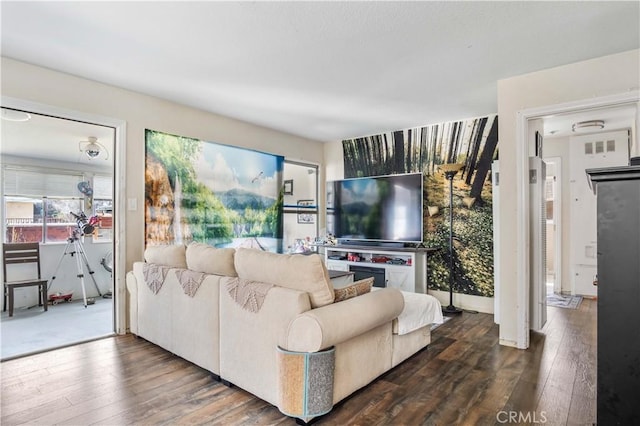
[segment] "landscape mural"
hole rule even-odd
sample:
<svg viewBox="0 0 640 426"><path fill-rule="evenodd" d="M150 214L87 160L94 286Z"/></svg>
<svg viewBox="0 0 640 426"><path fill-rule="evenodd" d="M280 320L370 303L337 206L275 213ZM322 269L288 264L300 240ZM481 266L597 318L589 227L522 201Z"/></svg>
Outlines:
<svg viewBox="0 0 640 426"><path fill-rule="evenodd" d="M454 292L489 297L494 296L491 163L497 158L498 128L497 114L478 118L431 125L342 141L343 146L345 178L417 172L423 172L425 193L423 200L424 226L424 246L442 248L428 257L428 281L430 289L449 291L449 183L437 166L447 163L464 163L464 169L457 173L453 181Z"/></svg>
<svg viewBox="0 0 640 426"><path fill-rule="evenodd" d="M193 241L202 242L218 247L252 247L275 252L281 251L283 226L282 208L283 200L282 185L283 157L231 146L149 130L145 131L145 245L187 244Z"/></svg>

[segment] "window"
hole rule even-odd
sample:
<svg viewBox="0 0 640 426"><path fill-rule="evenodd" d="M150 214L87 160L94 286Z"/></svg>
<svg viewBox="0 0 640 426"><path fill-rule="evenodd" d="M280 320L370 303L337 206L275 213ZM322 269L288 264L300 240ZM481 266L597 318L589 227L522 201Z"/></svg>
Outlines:
<svg viewBox="0 0 640 426"><path fill-rule="evenodd" d="M59 242L64 242L69 238L72 232L78 228L78 224L76 219L71 213L77 214L82 211L82 199L76 199L54 198L44 197L44 243Z"/></svg>
<svg viewBox="0 0 640 426"><path fill-rule="evenodd" d="M112 215L113 209L113 183L111 176L107 176L95 175L93 178L93 212L97 215L106 215L104 214Z"/></svg>
<svg viewBox="0 0 640 426"><path fill-rule="evenodd" d="M4 242L38 242L43 241L43 200L41 199L26 197L9 197L5 196L5 217L6 227Z"/></svg>
<svg viewBox="0 0 640 426"><path fill-rule="evenodd" d="M46 172L27 169L6 167L3 172L5 222L4 227L4 242L41 242L46 243L66 241L73 230L77 229L77 222L71 213L77 213L83 211L83 198L78 196L78 183L82 182L83 178L81 174L73 173L65 174L58 172Z"/></svg>
<svg viewBox="0 0 640 426"><path fill-rule="evenodd" d="M108 242L112 241L113 231L113 181L111 176L94 175L93 180L93 214L97 216L98 220L94 237L94 242Z"/></svg>

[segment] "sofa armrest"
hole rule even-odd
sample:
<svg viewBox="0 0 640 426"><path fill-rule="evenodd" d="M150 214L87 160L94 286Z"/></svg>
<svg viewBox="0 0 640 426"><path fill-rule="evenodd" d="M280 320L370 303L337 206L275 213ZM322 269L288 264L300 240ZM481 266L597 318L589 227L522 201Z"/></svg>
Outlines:
<svg viewBox="0 0 640 426"><path fill-rule="evenodd" d="M130 332L137 335L138 333L138 288L137 290L138 283L133 271L129 271L126 275L126 286L129 294L128 301L128 314L129 328Z"/></svg>
<svg viewBox="0 0 640 426"><path fill-rule="evenodd" d="M402 312L404 305L404 300L400 291L393 288L387 288L372 292L340 302L307 311L298 315L290 322L286 332L285 340L283 349L300 352L317 352L362 334L394 319Z"/></svg>

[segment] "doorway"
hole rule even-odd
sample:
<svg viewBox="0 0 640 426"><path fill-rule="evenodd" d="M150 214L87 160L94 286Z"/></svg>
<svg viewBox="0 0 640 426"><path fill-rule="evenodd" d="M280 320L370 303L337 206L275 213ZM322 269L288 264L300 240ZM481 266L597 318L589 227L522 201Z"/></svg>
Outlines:
<svg viewBox="0 0 640 426"><path fill-rule="evenodd" d="M115 332L114 239L115 208L114 183L116 128L40 113L29 110L2 106L1 186L3 243L38 242L40 247L42 278L48 280L49 310L44 312L29 288L16 290L14 314L11 318L3 311L2 320L3 345L1 356L3 360L103 337ZM20 271L7 271L7 275L24 273Z"/></svg>
<svg viewBox="0 0 640 426"><path fill-rule="evenodd" d="M596 210L595 195L585 174L585 169L629 164L629 129L608 132L595 131L545 138L545 152L552 156L544 158L547 168L545 187L546 217L546 276L547 294L597 297L597 289L593 284L597 271ZM563 177L563 164L565 173Z"/></svg>
<svg viewBox="0 0 640 426"><path fill-rule="evenodd" d="M559 135L560 131L554 124L556 119L569 121L568 135L571 131L571 122L575 122L577 118L592 115L611 114L612 123L619 123L615 128L626 128L637 129L639 102L640 97L638 92L626 93L557 105L545 106L519 112L517 121L518 133L516 148L517 170L517 180L516 185L518 192L523 195L517 199L519 213L517 231L518 246L524 249L518 253L516 266L518 278L517 300L519 305L525 307L517 310L517 338L516 347L526 349L529 345L529 318L528 299L531 291L529 279L531 249L529 236L531 221L528 180L529 176L528 165L528 159L535 151L535 144L531 144L529 139L530 123L544 118L544 126L545 138L551 135ZM564 291L569 280L565 279L569 273L567 268L563 268L563 274L562 283ZM634 143L638 144L637 137L633 134ZM618 125L622 120L626 125ZM621 110L626 112L620 115Z"/></svg>

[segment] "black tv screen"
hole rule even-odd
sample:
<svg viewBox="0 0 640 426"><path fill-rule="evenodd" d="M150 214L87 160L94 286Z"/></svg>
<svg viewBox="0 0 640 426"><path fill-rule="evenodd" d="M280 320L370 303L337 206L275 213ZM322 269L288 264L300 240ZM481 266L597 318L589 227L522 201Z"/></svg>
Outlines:
<svg viewBox="0 0 640 426"><path fill-rule="evenodd" d="M342 240L354 241L402 242L419 243L423 241L423 180L422 173L406 174L347 179L327 182L327 232Z"/></svg>

